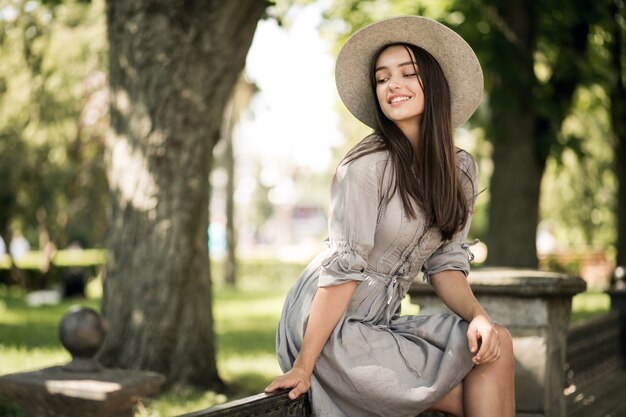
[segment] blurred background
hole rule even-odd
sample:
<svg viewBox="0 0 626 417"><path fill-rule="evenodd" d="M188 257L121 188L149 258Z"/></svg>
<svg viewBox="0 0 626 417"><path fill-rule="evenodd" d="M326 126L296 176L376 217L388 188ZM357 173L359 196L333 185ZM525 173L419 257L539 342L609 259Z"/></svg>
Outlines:
<svg viewBox="0 0 626 417"><path fill-rule="evenodd" d="M369 131L344 110L336 94L333 77L334 57L343 40L357 28L380 18L405 13L424 14L457 28L471 42L490 33L489 7L498 2L328 1L274 4L274 17L260 20L224 123L229 127L214 149L215 166L211 173L211 255L219 259L227 254L227 202L230 192L237 208L233 213L238 254L243 257L265 256L306 262L317 250L325 237L330 178L341 157ZM36 251L45 257L72 246L85 249L106 247L108 185L105 170L105 140L108 123L107 50L105 18L102 1L50 3L33 1L4 1L0 11L2 29L0 89L2 102L0 110L0 225L2 264L6 271L11 246L18 262L25 252ZM550 139L540 138L543 154L537 158L543 164L536 227L536 250L542 267L581 274L592 286L606 286L615 264L617 237L616 133L612 124L612 88L620 69L609 55L615 51L609 11L612 1L594 3L595 15L586 13L573 2L555 2L545 6L535 27L532 57L535 99L529 110L541 114L539 105L561 107L544 111L558 113ZM494 149L497 137L490 136L490 59L483 59L485 46L476 41L487 81L485 98L478 114L456 132L456 143L479 159L481 188L471 234L487 244L480 248L479 261L488 261L488 217ZM575 25L584 27L585 45L565 52L567 31ZM557 72L576 72L574 85L552 85ZM30 254L21 264L47 262ZM563 64L559 61L566 52L571 62ZM616 18L623 33L623 22L617 13ZM104 259L92 251L96 263ZM523 177L525 172L503 173ZM519 69L516 78L528 76ZM229 171L235 174L229 187ZM559 102L557 94L569 95ZM499 65L507 66L504 54ZM482 16L471 15L482 8ZM519 129L520 120L510 126Z"/></svg>
<svg viewBox="0 0 626 417"><path fill-rule="evenodd" d="M480 190L469 237L482 240L475 246L476 264L537 268L582 276L596 297L592 308L602 311L608 304L599 291L606 289L626 257L625 96L624 5L621 0L584 1L547 0L539 2L484 0L293 1L279 0L270 4L257 24L247 58L229 100L224 102L220 136L213 147L209 187L210 200L206 250L211 259L211 279L215 287L218 363L222 377L240 387L240 392L256 392L278 369L273 362L273 328L286 289L303 267L324 245L331 176L341 157L370 131L347 112L335 92L333 73L336 54L349 35L370 22L400 14L417 14L434 18L458 31L477 52L485 74L485 97L475 116L455 132L456 144L476 156L480 169ZM31 336L33 327L46 321L33 308L58 314L78 297L91 306L99 306L110 227L111 171L107 172L107 132L110 122L109 49L104 1L50 1L0 0L0 289L0 348L5 358L0 374L48 365L64 357L48 336ZM243 326L238 334L235 322L252 324L250 316L267 322L267 329L250 357L235 352L249 341L237 338L251 329ZM223 401L226 397L193 393L197 401ZM33 352L42 347L54 351L38 360ZM51 331L56 323L41 324L41 332ZM247 318L232 318L247 312Z"/></svg>

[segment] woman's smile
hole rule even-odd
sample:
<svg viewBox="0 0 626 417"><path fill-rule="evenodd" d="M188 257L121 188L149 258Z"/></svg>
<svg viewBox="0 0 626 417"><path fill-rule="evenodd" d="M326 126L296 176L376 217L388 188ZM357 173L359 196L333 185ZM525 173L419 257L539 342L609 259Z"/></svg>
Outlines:
<svg viewBox="0 0 626 417"><path fill-rule="evenodd" d="M414 140L424 107L424 93L413 53L401 45L389 47L381 53L376 62L376 94L379 105L384 115L398 126L410 140Z"/></svg>
<svg viewBox="0 0 626 417"><path fill-rule="evenodd" d="M398 106L411 99L412 97L404 95L393 95L389 98L388 102L390 105L395 107Z"/></svg>

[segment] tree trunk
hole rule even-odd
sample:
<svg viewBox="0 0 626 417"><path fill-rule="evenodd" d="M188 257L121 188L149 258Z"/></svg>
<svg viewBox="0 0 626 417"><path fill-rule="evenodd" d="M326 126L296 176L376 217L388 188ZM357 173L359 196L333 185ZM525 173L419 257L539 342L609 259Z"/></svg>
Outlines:
<svg viewBox="0 0 626 417"><path fill-rule="evenodd" d="M235 218L234 191L235 193L235 161L233 143L233 131L235 119L233 112L236 108L235 103L235 98L234 96L229 106L228 122L226 122L225 137L224 137L226 148L224 152L226 170L227 172L226 197L226 256L224 266L224 280L226 285L232 287L236 286L236 241Z"/></svg>
<svg viewBox="0 0 626 417"><path fill-rule="evenodd" d="M211 286L207 243L209 180L212 149L219 136L223 108L240 73L258 21L266 6L264 1L205 1L107 0L107 12L111 97L111 129L107 142L108 179L110 188L111 217L102 311L111 328L100 356L105 365L134 369L148 369L166 374L169 384L188 384L204 387L217 387L221 385L216 369L211 302Z"/></svg>
<svg viewBox="0 0 626 417"><path fill-rule="evenodd" d="M236 84L234 93L231 98L224 114L222 129L222 138L225 142L224 159L224 163L227 173L226 196L226 257L224 263L224 281L226 285L232 287L236 286L237 280L237 258L236 254L237 244L237 231L235 225L235 214L236 210L234 202L235 184L235 166L236 162L234 148L234 128L239 121L240 114L248 107L251 100L258 90L257 86L253 83L248 82L242 75Z"/></svg>
<svg viewBox="0 0 626 417"><path fill-rule="evenodd" d="M612 32L613 37L611 59L617 75L610 92L611 106L611 122L614 138L614 158L615 170L618 183L617 194L617 210L616 214L617 226L617 244L616 265L626 267L626 86L624 82L624 67L622 63L622 56L624 52L624 33L618 21L618 15L625 19L624 6L614 2L612 6L613 28Z"/></svg>
<svg viewBox="0 0 626 417"><path fill-rule="evenodd" d="M490 92L491 126L490 134L494 147L493 160L494 168L489 189L490 193L489 225L486 240L489 250L487 262L491 265L502 265L514 267L537 267L535 238L539 212L540 183L543 174L544 164L539 157L536 145L537 116L533 104L533 86L534 82L533 61L534 39L533 16L529 3L521 0L500 3L497 11L500 34L492 36L492 50L499 50L497 67L490 69Z"/></svg>
<svg viewBox="0 0 626 417"><path fill-rule="evenodd" d="M570 112L575 90L581 79L582 65L577 64L587 53L590 19L578 16L562 24L562 30L568 35L552 40L559 51L552 67L552 75L546 84L536 79L533 64L541 17L536 4L519 0L501 3L494 19L494 25L500 32L499 36L494 36L493 54L498 62L496 67L498 71L491 78L491 103L494 152L493 157L494 169L491 181L491 199L488 238L489 253L488 264L532 268L538 265L536 249L536 230L539 219L539 208L541 183L548 154L557 141L563 120ZM569 7L591 14L591 10L584 10L584 1Z"/></svg>

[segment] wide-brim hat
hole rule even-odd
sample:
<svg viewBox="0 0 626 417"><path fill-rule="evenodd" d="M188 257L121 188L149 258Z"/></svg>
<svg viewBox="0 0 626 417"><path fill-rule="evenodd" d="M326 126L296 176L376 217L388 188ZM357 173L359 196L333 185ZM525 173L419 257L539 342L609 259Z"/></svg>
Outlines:
<svg viewBox="0 0 626 417"><path fill-rule="evenodd" d="M375 111L377 104L375 95L371 88L369 71L372 58L377 51L385 45L399 42L411 44L423 48L437 60L448 82L451 97L451 122L454 129L467 121L479 105L483 92L484 84L482 70L476 54L463 38L446 26L433 20L419 16L399 16L374 23L359 30L348 39L338 55L335 71L335 76L338 93L348 110L358 119L370 127L375 127Z"/></svg>

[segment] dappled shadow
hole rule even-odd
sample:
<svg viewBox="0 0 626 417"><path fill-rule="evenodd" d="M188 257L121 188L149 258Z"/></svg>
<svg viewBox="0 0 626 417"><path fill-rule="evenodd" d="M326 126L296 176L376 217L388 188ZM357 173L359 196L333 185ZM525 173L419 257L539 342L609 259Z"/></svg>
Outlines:
<svg viewBox="0 0 626 417"><path fill-rule="evenodd" d="M7 399L0 395L0 416L7 417L25 417L26 415L24 411L15 403Z"/></svg>

